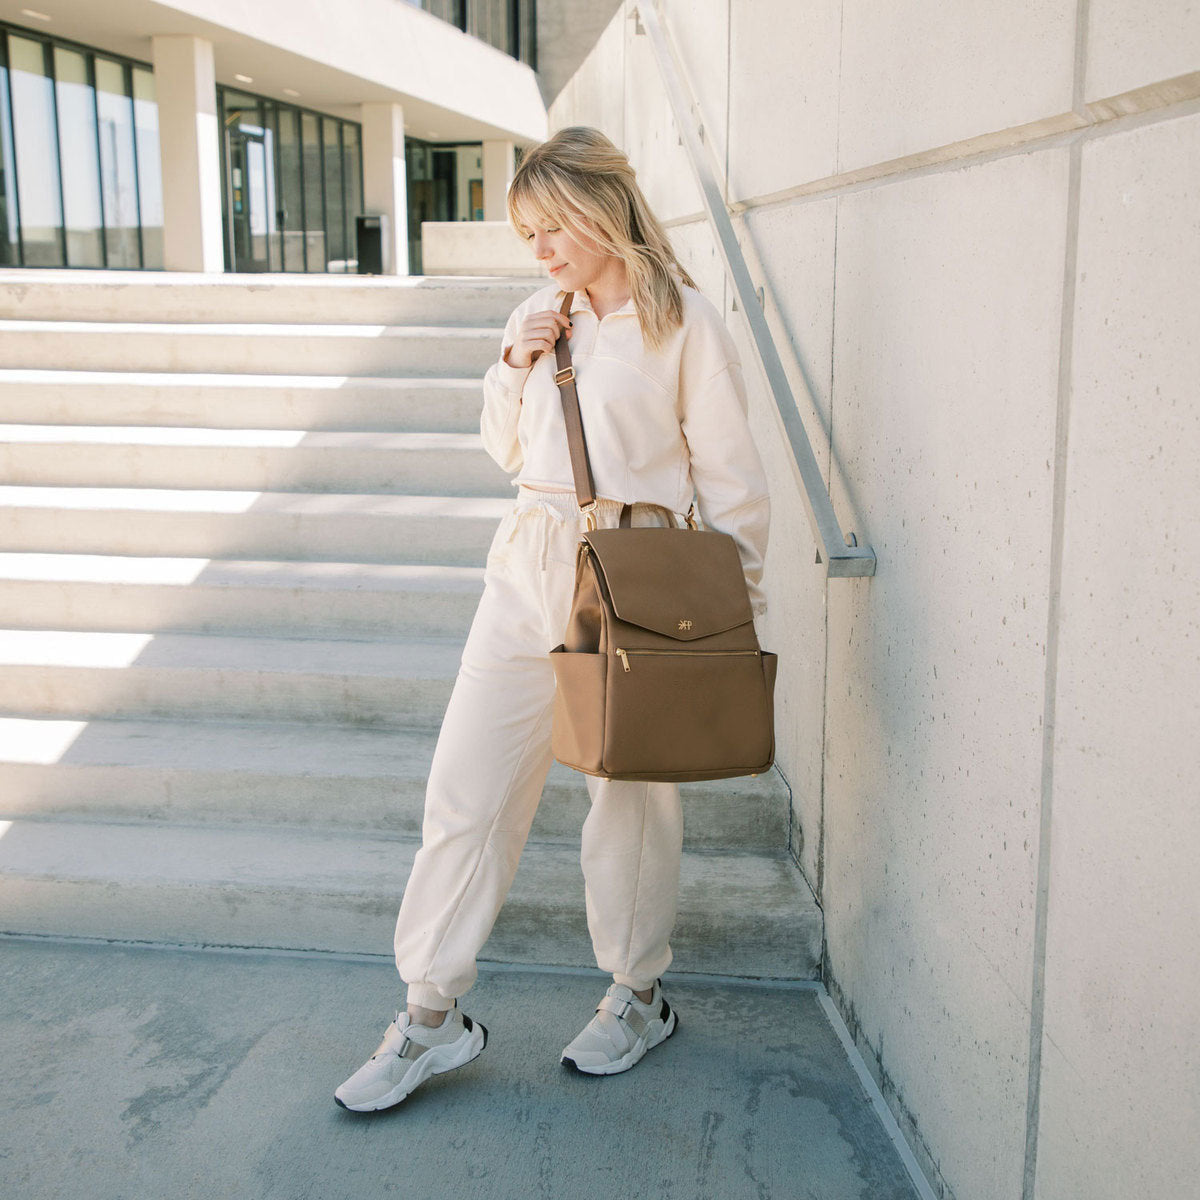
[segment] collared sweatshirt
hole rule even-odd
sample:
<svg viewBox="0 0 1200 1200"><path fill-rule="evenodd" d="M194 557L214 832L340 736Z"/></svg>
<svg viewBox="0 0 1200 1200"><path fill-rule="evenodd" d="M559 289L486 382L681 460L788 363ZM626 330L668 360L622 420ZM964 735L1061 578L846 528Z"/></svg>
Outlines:
<svg viewBox="0 0 1200 1200"><path fill-rule="evenodd" d="M746 391L738 351L719 311L702 293L681 283L683 320L657 352L646 347L633 300L598 320L585 291L575 291L568 314L573 326L569 346L596 495L619 501L657 503L684 514L694 498L703 527L730 534L737 544L755 617L766 612L766 598L761 585L771 509L765 472L748 425ZM527 314L561 307L566 293L551 282L516 307L505 325L500 357L484 375L481 431L484 448L505 472L517 472L511 483L574 491L574 481L553 352L543 352L529 368L510 365L505 359Z"/></svg>

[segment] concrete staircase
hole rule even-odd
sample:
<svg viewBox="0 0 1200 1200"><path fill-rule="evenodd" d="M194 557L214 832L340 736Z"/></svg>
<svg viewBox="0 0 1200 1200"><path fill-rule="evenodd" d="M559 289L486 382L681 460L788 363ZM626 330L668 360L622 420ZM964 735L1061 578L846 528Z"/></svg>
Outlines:
<svg viewBox="0 0 1200 1200"><path fill-rule="evenodd" d="M539 281L462 278L213 277L109 272L0 271L0 932L388 954L395 913L419 835L425 778L481 585L485 551L514 491L479 443L479 379L496 354L505 317ZM787 795L775 772L761 778L683 785L686 838L675 969L805 979L817 976L822 916L786 853ZM588 797L581 777L555 763L512 893L483 957L514 962L591 966L577 845Z"/></svg>

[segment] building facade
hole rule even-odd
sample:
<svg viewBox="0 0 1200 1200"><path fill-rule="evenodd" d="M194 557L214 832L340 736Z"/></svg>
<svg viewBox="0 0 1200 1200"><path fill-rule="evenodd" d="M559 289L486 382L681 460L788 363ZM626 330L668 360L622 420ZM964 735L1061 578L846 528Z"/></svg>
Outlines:
<svg viewBox="0 0 1200 1200"><path fill-rule="evenodd" d="M536 78L537 49L535 0L358 0L332 14L328 6L269 2L252 8L218 0L166 5L134 4L111 16L83 0L62 0L41 10L0 2L0 266L329 273L358 272L359 217L375 217L377 261L362 268L403 275L422 271L422 222L503 221L503 198L520 146L545 137L545 108Z"/></svg>

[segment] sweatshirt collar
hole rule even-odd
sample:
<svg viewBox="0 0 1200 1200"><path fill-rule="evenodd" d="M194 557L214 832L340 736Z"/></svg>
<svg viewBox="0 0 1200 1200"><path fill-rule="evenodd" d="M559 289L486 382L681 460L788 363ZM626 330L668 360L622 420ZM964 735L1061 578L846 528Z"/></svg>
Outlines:
<svg viewBox="0 0 1200 1200"><path fill-rule="evenodd" d="M573 294L570 309L571 313L582 310L594 313L595 311L589 299L585 290L576 290ZM608 315L613 315L619 313L628 313L636 315L636 305L631 295L623 305ZM562 301L566 294L565 289L559 288L556 294L555 308L561 310Z"/></svg>

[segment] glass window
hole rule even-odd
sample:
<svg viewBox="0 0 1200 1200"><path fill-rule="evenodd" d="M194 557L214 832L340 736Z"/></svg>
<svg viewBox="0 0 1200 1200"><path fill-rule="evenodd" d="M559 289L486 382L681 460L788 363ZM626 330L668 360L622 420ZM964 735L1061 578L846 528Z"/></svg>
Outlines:
<svg viewBox="0 0 1200 1200"><path fill-rule="evenodd" d="M420 7L434 15L464 30L467 28L466 7L466 0L406 0L415 7Z"/></svg>
<svg viewBox="0 0 1200 1200"><path fill-rule="evenodd" d="M306 266L309 272L325 272L326 266L325 223L323 193L323 176L318 122L315 115L304 112L301 116L304 194Z"/></svg>
<svg viewBox="0 0 1200 1200"><path fill-rule="evenodd" d="M256 272L266 270L267 263L264 167L265 161L261 106L257 97L227 89L222 91L223 103L224 151L222 158L223 177L226 181L227 268L236 272Z"/></svg>
<svg viewBox="0 0 1200 1200"><path fill-rule="evenodd" d="M20 218L24 252L24 266L64 266L61 199L53 87L46 67L43 43L10 35L8 40Z"/></svg>
<svg viewBox="0 0 1200 1200"><path fill-rule="evenodd" d="M11 138L12 125L9 101L9 75L3 35L0 35L0 265L20 265L20 253L18 227L18 209L15 179L15 153Z"/></svg>
<svg viewBox="0 0 1200 1200"><path fill-rule="evenodd" d="M163 265L163 205L160 148L154 72L135 66L132 71L137 170L144 267L161 269Z"/></svg>
<svg viewBox="0 0 1200 1200"><path fill-rule="evenodd" d="M109 268L136 268L140 266L138 205L135 161L133 105L126 88L126 71L121 63L96 56L95 68L101 171Z"/></svg>
<svg viewBox="0 0 1200 1200"><path fill-rule="evenodd" d="M363 212L361 188L361 152L360 148L361 130L354 125L343 125L344 152L344 176L347 201L348 235L350 242L347 269L355 272L358 266L355 218Z"/></svg>
<svg viewBox="0 0 1200 1200"><path fill-rule="evenodd" d="M264 113L264 153L266 222L267 234L266 244L267 258L267 270L277 272L281 270L280 207L281 202L277 184L278 175L276 126L278 117L277 106L266 100L263 105Z"/></svg>
<svg viewBox="0 0 1200 1200"><path fill-rule="evenodd" d="M325 117L322 122L323 128L327 249L327 270L343 273L346 269L346 247L345 222L346 214L342 186L342 157L340 143L340 122Z"/></svg>
<svg viewBox="0 0 1200 1200"><path fill-rule="evenodd" d="M0 25L0 265L143 268L162 265L162 189L154 79L150 67L102 55L52 37L23 36ZM140 222L148 219L144 246Z"/></svg>
<svg viewBox="0 0 1200 1200"><path fill-rule="evenodd" d="M513 43L514 25L514 14L512 10L517 0L473 0L468 12L467 32L506 53L516 56L519 48Z"/></svg>
<svg viewBox="0 0 1200 1200"><path fill-rule="evenodd" d="M95 94L89 82L87 61L83 54L55 46L54 53L59 142L67 248L67 264L71 266L104 267L103 227L96 122Z"/></svg>
<svg viewBox="0 0 1200 1200"><path fill-rule="evenodd" d="M281 108L279 115L278 138L280 221L282 233L282 248L283 270L301 272L305 270L304 251L304 197L302 181L299 130L299 113Z"/></svg>
<svg viewBox="0 0 1200 1200"><path fill-rule="evenodd" d="M268 262L268 202L269 198L266 139L261 135L245 138L244 151L245 184L249 241L249 257L259 269L265 268Z"/></svg>

